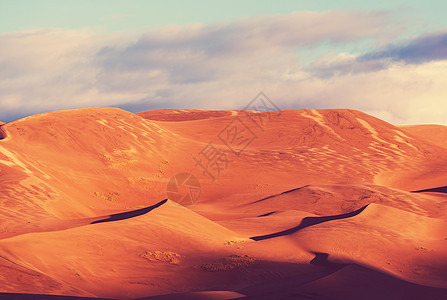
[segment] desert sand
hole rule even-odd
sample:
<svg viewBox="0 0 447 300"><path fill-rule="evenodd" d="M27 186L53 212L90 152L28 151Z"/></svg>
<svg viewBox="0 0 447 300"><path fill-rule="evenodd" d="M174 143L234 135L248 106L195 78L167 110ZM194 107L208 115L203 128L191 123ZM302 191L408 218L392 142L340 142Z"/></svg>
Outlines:
<svg viewBox="0 0 447 300"><path fill-rule="evenodd" d="M410 299L447 299L447 195L443 188L447 183L447 127L422 125L398 127L361 112L353 110L290 110L277 112L173 110L157 110L134 114L117 108L88 108L53 112L37 115L0 125L0 299L56 299L50 295L71 296L63 299L96 298L119 299Z"/></svg>
<svg viewBox="0 0 447 300"><path fill-rule="evenodd" d="M413 135L414 136L431 143L443 147L447 147L447 126L439 125L414 125L410 126L400 126L401 129Z"/></svg>

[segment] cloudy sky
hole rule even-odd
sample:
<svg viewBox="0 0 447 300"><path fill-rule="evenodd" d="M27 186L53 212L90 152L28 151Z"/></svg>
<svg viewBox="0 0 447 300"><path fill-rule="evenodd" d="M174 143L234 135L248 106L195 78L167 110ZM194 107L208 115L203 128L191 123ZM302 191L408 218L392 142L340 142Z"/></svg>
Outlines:
<svg viewBox="0 0 447 300"><path fill-rule="evenodd" d="M351 108L363 111L395 124L447 123L447 1L342 1L270 1L248 1L100 0L0 0L0 121L9 121L29 115L54 110L98 106L118 107L134 112L161 108L242 109L262 90L280 109L307 108Z"/></svg>

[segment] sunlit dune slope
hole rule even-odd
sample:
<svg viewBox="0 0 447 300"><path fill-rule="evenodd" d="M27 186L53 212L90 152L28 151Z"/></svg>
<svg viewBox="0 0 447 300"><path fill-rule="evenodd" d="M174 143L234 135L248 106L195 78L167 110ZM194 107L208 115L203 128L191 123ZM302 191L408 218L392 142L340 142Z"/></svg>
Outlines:
<svg viewBox="0 0 447 300"><path fill-rule="evenodd" d="M328 260L340 263L354 263L359 264L392 274L407 281L425 285L446 288L447 284L445 273L447 266L447 246L445 228L447 228L447 220L435 219L421 216L393 208L376 204L369 204L366 209L356 216L315 225L294 233L294 237L301 247L309 251L328 254Z"/></svg>
<svg viewBox="0 0 447 300"><path fill-rule="evenodd" d="M202 142L204 146L210 142L219 147L234 161L221 177L219 187L229 178L236 178L242 175L247 186L252 185L255 192L266 189L273 193L295 188L316 182L347 183L377 183L409 190L417 190L431 185L440 186L447 181L446 175L441 170L447 160L445 150L408 134L397 127L361 112L353 110L293 110L267 113L263 112L232 111L232 116L216 117L217 112L202 112L183 110L167 110L165 119L174 120L161 122L162 126L192 140ZM238 153L232 152L220 138L233 134L231 124L239 124L240 130L245 130L251 141L243 151L239 151L242 147L235 147ZM149 119L160 119L160 111L138 114ZM431 172L427 183L421 174L426 174ZM273 185L278 190L268 188L267 185ZM194 114L190 119L186 118L190 113ZM233 190L232 199L235 193L240 191ZM190 151L188 155L198 154ZM289 181L295 184L288 185ZM199 114L201 119L196 119Z"/></svg>
<svg viewBox="0 0 447 300"><path fill-rule="evenodd" d="M440 142L424 137L428 131L395 126L356 110L294 110L266 112L242 111L158 110L134 114L115 108L89 108L46 113L3 124L0 128L0 238L0 292L128 299L157 296L161 299L229 299L234 296L255 299L291 299L314 296L323 299L359 299L362 287L378 286L378 291L367 295L382 299L417 299L421 295L429 295L433 299L447 299L447 214L445 193L410 192L447 186L447 148ZM191 174L200 182L188 202L175 203L170 184L181 173ZM193 193L189 187L178 181L177 194ZM351 289L352 295L342 292Z"/></svg>
<svg viewBox="0 0 447 300"><path fill-rule="evenodd" d="M8 197L8 202L16 208L17 203L23 206L23 212L33 206L37 206L37 211L43 211L61 218L70 218L97 215L98 211L104 212L117 209L153 204L164 198L165 174L169 172L173 157L177 155L176 147L183 139L156 124L119 109L86 109L82 110L63 111L34 116L9 123L2 127L7 134L0 145L3 178L8 178L8 193L2 193L2 197Z"/></svg>
<svg viewBox="0 0 447 300"><path fill-rule="evenodd" d="M400 126L400 129L412 135L421 139L429 142L435 145L447 148L447 126L439 125L414 125L410 126Z"/></svg>
<svg viewBox="0 0 447 300"><path fill-rule="evenodd" d="M130 298L152 294L182 291L192 288L197 289L201 284L201 271L192 267L211 260L216 256L224 256L232 254L224 245L225 241L238 240L237 234L199 215L172 202L167 202L149 214L127 220L90 224L60 231L26 234L6 239L0 241L0 256L23 265L28 269L49 276L59 283L63 283L78 287L84 292L82 296L95 295L105 297L117 297ZM8 287L8 292L19 289L20 284ZM30 284L34 284L42 279L37 277ZM9 286L4 281L1 286Z"/></svg>

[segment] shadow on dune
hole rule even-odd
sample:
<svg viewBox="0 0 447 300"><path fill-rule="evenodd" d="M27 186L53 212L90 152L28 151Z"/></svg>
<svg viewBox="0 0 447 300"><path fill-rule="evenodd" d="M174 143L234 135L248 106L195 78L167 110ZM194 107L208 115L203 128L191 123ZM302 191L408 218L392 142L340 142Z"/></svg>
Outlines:
<svg viewBox="0 0 447 300"><path fill-rule="evenodd" d="M198 292L178 293L149 297L134 299L132 300L223 300L238 299L245 296L242 294L230 291L201 291L203 292Z"/></svg>
<svg viewBox="0 0 447 300"><path fill-rule="evenodd" d="M154 209L159 207L167 202L167 199L161 201L154 205L144 208L127 212L110 215L108 218L94 221L89 224L92 224L110 222L128 219L131 218L143 215L153 210Z"/></svg>
<svg viewBox="0 0 447 300"><path fill-rule="evenodd" d="M447 186L443 186L443 187L432 188L428 189L413 191L410 192L414 193L431 192L443 193L447 193Z"/></svg>
<svg viewBox="0 0 447 300"><path fill-rule="evenodd" d="M282 195L299 190L310 186L308 185L307 185L297 188L282 192L282 193L277 194L273 195L257 200L253 202L249 203L250 204L258 203L266 200L269 199Z"/></svg>
<svg viewBox="0 0 447 300"><path fill-rule="evenodd" d="M29 233L46 232L50 232L63 230L94 224L100 223L111 222L128 219L140 216L145 214L159 207L167 202L167 198L166 200L161 201L154 205L140 209L109 215L77 219L69 219L65 220L57 219L51 219L47 222L43 221L42 223L35 227L30 227L22 226L21 230L19 231L3 234L0 238L0 240Z"/></svg>
<svg viewBox="0 0 447 300"><path fill-rule="evenodd" d="M329 256L327 253L315 253L315 258L310 261L310 264L318 266L326 266L330 264L328 260Z"/></svg>
<svg viewBox="0 0 447 300"><path fill-rule="evenodd" d="M279 211L271 211L273 212L269 212L258 216L259 217L265 217L276 213Z"/></svg>
<svg viewBox="0 0 447 300"><path fill-rule="evenodd" d="M346 266L334 269L335 271L329 272L324 276L312 276L312 274L307 274L309 281L297 282L298 277L280 278L256 284L251 286L237 291L248 296L236 299L247 299L266 300L277 299L290 300L294 299L333 300L402 300L419 300L423 299L432 300L443 300L447 299L447 289L437 288L419 285L396 278L390 275L375 271L355 264L347 265ZM323 272L326 268L322 268L319 272Z"/></svg>
<svg viewBox="0 0 447 300"><path fill-rule="evenodd" d="M298 226L285 230L279 232L266 235L251 237L250 239L257 241L278 237L295 233L296 232L307 227L326 222L334 220L343 219L355 216L361 213L368 205L367 205L359 209L348 213L337 215L332 216L316 217L305 217Z"/></svg>
<svg viewBox="0 0 447 300"><path fill-rule="evenodd" d="M2 125L0 125L0 140L5 139L7 136L6 132L2 129Z"/></svg>
<svg viewBox="0 0 447 300"><path fill-rule="evenodd" d="M84 300L112 300L114 299L102 298L83 297L71 296L48 295L42 294L33 294L13 293L0 293L0 299L11 300L73 300L77 299Z"/></svg>
<svg viewBox="0 0 447 300"><path fill-rule="evenodd" d="M327 253L313 252L315 255L314 259L311 260L310 263L311 264L316 266L327 267L331 268L335 270L338 270L345 266L349 265L345 263L337 263L329 261L329 254Z"/></svg>

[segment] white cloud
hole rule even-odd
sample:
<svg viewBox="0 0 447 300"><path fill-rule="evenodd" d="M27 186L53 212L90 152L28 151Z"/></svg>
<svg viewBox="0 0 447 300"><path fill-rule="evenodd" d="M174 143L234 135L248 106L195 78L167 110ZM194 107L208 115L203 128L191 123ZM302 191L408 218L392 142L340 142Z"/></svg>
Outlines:
<svg viewBox="0 0 447 300"><path fill-rule="evenodd" d="M441 61L412 65L384 60L359 61L357 53L327 53L305 67L300 62L299 49L317 49L321 47L331 49L331 45L342 46L372 40L380 43L398 36L402 32L394 29L392 15L384 12L357 12L330 11L326 12L297 12L289 14L240 19L234 22L208 25L196 24L184 26L171 26L138 33L97 34L89 30L64 30L48 29L0 34L0 120L10 120L20 116L51 110L92 106L117 106L134 111L166 107L217 109L243 108L261 89L283 109L308 107L327 108L339 107L360 109L396 123L445 122L447 116L441 109L447 86L445 82L447 66Z"/></svg>

